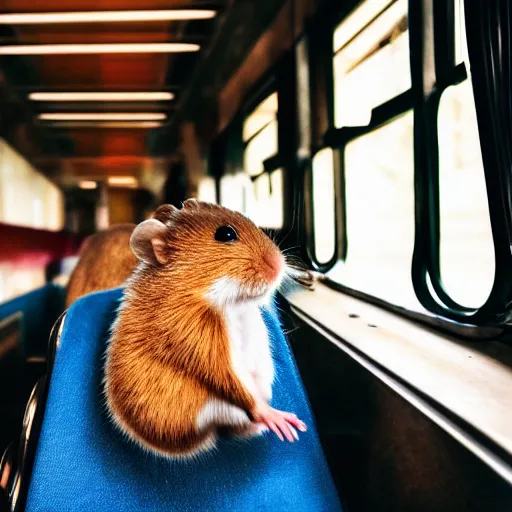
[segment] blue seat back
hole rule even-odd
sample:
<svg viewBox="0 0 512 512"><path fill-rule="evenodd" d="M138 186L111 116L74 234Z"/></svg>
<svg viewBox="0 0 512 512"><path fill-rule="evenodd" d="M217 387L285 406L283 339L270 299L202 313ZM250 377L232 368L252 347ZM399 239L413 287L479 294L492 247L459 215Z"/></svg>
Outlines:
<svg viewBox="0 0 512 512"><path fill-rule="evenodd" d="M120 289L87 295L74 303L67 313L52 372L45 412L34 464L27 502L27 511L139 511L285 512L339 512L341 508L318 438L308 402L295 364L274 312L265 312L265 320L272 338L277 377L275 384L273 406L295 412L309 427L308 432L300 435L300 441L292 444L281 442L274 434L248 440L220 440L217 450L192 461L170 461L145 452L125 438L113 427L106 413L101 393L104 354L108 332L121 296Z"/></svg>

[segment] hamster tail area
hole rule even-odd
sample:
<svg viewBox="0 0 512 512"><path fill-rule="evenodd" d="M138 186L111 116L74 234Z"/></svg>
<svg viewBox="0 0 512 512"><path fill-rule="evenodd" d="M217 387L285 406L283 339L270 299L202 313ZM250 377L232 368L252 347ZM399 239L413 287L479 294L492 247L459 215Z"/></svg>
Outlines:
<svg viewBox="0 0 512 512"><path fill-rule="evenodd" d="M192 461L199 458L216 449L217 445L217 435L216 431L212 430L203 433L203 435L197 435L194 443L189 443L187 447L183 446L175 449L170 448L169 444L165 445L156 444L143 437L124 421L122 417L111 413L110 416L115 427L130 441L134 443L147 453L151 455L156 455L171 460Z"/></svg>
<svg viewBox="0 0 512 512"><path fill-rule="evenodd" d="M188 438L188 442L183 444L177 443L171 449L171 444L167 443L165 444L155 443L145 437L142 437L130 424L126 422L122 416L116 413L115 408L109 411L110 420L119 431L130 441L134 443L147 453L165 458L169 460L184 461L191 461L201 460L214 452L217 448L217 441L220 439L234 439L245 440L265 434L268 430L265 426L257 424L251 424L235 426L229 425L212 427L204 431L195 431L195 435Z"/></svg>

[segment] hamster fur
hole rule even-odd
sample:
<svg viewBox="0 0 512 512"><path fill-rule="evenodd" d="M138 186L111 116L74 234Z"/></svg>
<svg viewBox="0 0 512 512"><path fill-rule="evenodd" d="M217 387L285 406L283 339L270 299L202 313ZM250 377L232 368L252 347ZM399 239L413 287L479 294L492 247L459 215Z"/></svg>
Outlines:
<svg viewBox="0 0 512 512"><path fill-rule="evenodd" d="M130 247L130 238L136 224L117 224L106 230L96 233L85 240L80 250L78 263L71 274L66 293L66 308L79 298L90 293L117 287L122 285L134 269L138 261Z"/></svg>
<svg viewBox="0 0 512 512"><path fill-rule="evenodd" d="M306 426L293 414L275 410L268 405L271 397L274 371L267 330L259 308L270 297L285 273L284 257L274 243L246 217L216 205L187 200L181 210L169 205L160 206L152 219L137 225L130 243L141 262L125 286L123 299L112 329L106 354L104 388L107 407L115 424L130 438L148 450L172 458L185 458L213 448L220 431L243 437L257 435L268 429L291 441L297 438L296 428L305 432ZM226 227L234 231L237 240L226 240Z"/></svg>

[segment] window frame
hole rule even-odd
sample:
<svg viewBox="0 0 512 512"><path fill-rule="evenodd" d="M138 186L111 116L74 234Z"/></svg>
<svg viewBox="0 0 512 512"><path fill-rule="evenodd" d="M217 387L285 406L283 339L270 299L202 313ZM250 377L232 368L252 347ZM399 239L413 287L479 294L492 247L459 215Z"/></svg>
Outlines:
<svg viewBox="0 0 512 512"><path fill-rule="evenodd" d="M299 66L308 71L308 97L296 98L299 102L307 101L310 107L309 128L310 147L303 148L308 152L308 156L302 159L305 212L304 235L303 240L306 245L306 257L314 270L325 273L339 261L345 259L347 251L345 196L344 170L338 148L325 144L324 138L326 130L334 125L334 72L332 64L334 29L352 10L358 4L356 0L340 7L333 4L325 4L306 26L302 41L305 46L305 50L302 55L298 52L296 60L298 68L295 73L301 73ZM333 164L335 191L334 203L335 207L335 244L334 253L328 262L320 262L316 257L313 194L313 159L319 151L328 147L333 150ZM333 30L324 30L327 25Z"/></svg>
<svg viewBox="0 0 512 512"><path fill-rule="evenodd" d="M457 63L455 52L455 0L448 2L437 0L421 0L421 8L411 9L410 38L412 88L414 93L415 126L414 147L419 156L415 160L418 200L420 210L416 216L416 236L412 275L417 296L424 307L433 313L457 322L475 325L496 325L497 304L493 296L501 269L496 264L493 289L483 305L477 308L470 308L457 303L444 288L440 265L440 234L441 229L440 208L440 192L438 128L438 119L440 102L443 95L448 88L473 79L468 74L465 63ZM422 15L428 8L432 14L429 21L432 38L424 37ZM486 179L489 216L491 215L488 173L484 166L483 171ZM433 62L428 62L421 56L426 53L433 55ZM425 76L434 81L430 88L425 87ZM480 146L483 153L483 139L485 134L480 133ZM495 226L492 225L495 253L496 251ZM432 287L438 299L430 292L429 283ZM475 105L477 100L475 92Z"/></svg>
<svg viewBox="0 0 512 512"><path fill-rule="evenodd" d="M240 119L241 131L240 135L242 152L240 157L241 161L241 167L240 172L246 173L250 180L254 191L256 181L264 175L268 175L269 189L269 195L272 194L271 174L281 168L281 160L280 121L279 117L280 103L280 95L278 90L276 77L272 75L269 77L264 77L263 82L256 90L256 93L251 95L249 100L244 106L240 114ZM266 128L274 121L271 121L267 123L245 141L243 139L243 126L248 117L257 109L257 107L274 93L277 95L277 102L278 106L275 117L275 121L277 124L277 152L262 161L263 169L258 174L250 175L244 167L244 161L245 153L250 143ZM262 225L262 229L272 231L276 228L269 228ZM283 226L284 224L284 198L282 198L283 208Z"/></svg>
<svg viewBox="0 0 512 512"><path fill-rule="evenodd" d="M344 169L339 150L334 148L328 148L333 150L334 206L334 224L335 228L334 243L334 249L332 257L326 262L320 262L316 256L316 242L314 217L315 213L313 194L314 183L313 176L313 160L317 154L325 148L321 148L312 156L306 179L307 181L307 190L311 190L310 206L307 211L308 219L307 240L308 238L308 255L314 270L322 273L327 271L335 265L340 259L345 260L347 252L347 244L345 224L344 220L346 215L345 202L340 200L341 197L345 197L345 190Z"/></svg>
<svg viewBox="0 0 512 512"><path fill-rule="evenodd" d="M489 329L495 335L505 329L504 316L509 308L503 309L503 295L512 289L512 278L504 279L504 269L496 263L494 285L489 298L480 308L467 308L454 301L444 289L440 273L439 161L437 120L440 100L447 88L471 79L475 83L474 77L469 77L464 63L457 64L455 52L455 3L442 0L409 1L408 19L410 47L411 88L372 110L369 126L336 128L334 123L333 34L338 26L362 1L351 2L333 16L332 8L321 14L316 27L307 34L313 40L322 40L323 44L315 46L316 54L311 57L321 60L323 54L328 56L317 69L332 86L324 89L328 111L329 126L324 130L322 142L314 150L330 147L339 153L339 181L344 182L344 149L347 143L357 137L368 133L392 120L412 108L414 117L415 235L411 274L416 295L427 312L418 313L332 281L325 275L325 282L331 286L385 308L414 318L437 316L436 322L451 332L457 332L467 336L469 327L472 337L488 336ZM339 220L345 225L338 232L338 259L320 267L314 259L311 231L308 237L310 262L317 269L325 272L346 256L346 218L344 214ZM484 165L488 202L496 195L496 183L491 179L484 159ZM493 217L489 203L495 254L498 249L496 243L498 230L503 230L506 219L501 218L498 226ZM480 143L483 152L485 134L480 130ZM319 30L328 35L328 44L325 36L318 36ZM475 90L475 101L479 118L477 95ZM344 212L345 197L343 193L342 202Z"/></svg>
<svg viewBox="0 0 512 512"><path fill-rule="evenodd" d="M309 20L293 45L255 86L231 123L219 137L224 145L215 173L218 183L222 176L243 170L243 151L242 130L244 117L274 90L278 92L278 154L264 161L265 172L283 168L283 227L277 234L285 233L286 245L300 246L300 256L316 270L324 273L323 281L330 287L439 330L471 339L487 339L500 337L506 329L512 302L512 277L503 276L503 269L512 267L512 256L510 252L512 205L508 205L500 187L501 183L512 183L512 177L503 176L504 169L495 171L490 163L501 163L491 155L491 148L498 152L491 130L481 130L495 121L486 117L488 86L482 66L479 76L471 75L473 85L496 259L495 281L489 300L479 309L464 308L450 299L442 287L439 265L439 159L437 143L439 102L445 89L468 79L464 63L456 64L455 47L454 4L439 0L409 0L409 29L411 76L411 89L373 109L370 124L364 127L334 128L333 34L338 24L358 6L362 0L352 0L341 5L337 2L324 2ZM416 293L425 310L420 312L407 309L331 280L327 272L347 253L343 155L339 148L350 140L382 125L410 108L414 110L415 192L415 227L414 250L411 274ZM323 264L315 261L312 195L312 157L325 146L332 148L335 155L335 246L335 254L330 262ZM471 65L481 64L485 59L472 44L471 35L483 31L474 20L469 22L466 10L466 24ZM300 104L307 101L307 138L297 128L301 121ZM301 41L305 41L306 51L298 51ZM298 76L305 71L310 75Z"/></svg>
<svg viewBox="0 0 512 512"><path fill-rule="evenodd" d="M221 180L228 175L234 175L245 172L244 165L244 154L247 146L253 139L264 127L254 134L246 141L243 140L243 126L246 119L265 99L275 92L277 92L275 77L271 74L267 74L259 81L228 126L224 131L214 142L213 146L224 146L218 149L216 165L216 174L218 182L218 196L219 204L222 204L221 186ZM254 176L247 174L252 184L260 176L267 171L265 165L268 159L263 162L264 170L260 173ZM279 120L277 115L278 131L279 134ZM278 154L280 148L278 135ZM278 110L279 108L279 95L278 97ZM277 156L273 155L270 160Z"/></svg>
<svg viewBox="0 0 512 512"><path fill-rule="evenodd" d="M264 171L254 176L248 176L253 184L262 174L268 174L270 184L272 172L282 169L282 206L283 224L281 228L269 228L262 226L263 230L277 236L285 232L287 241L294 246L300 244L297 233L290 235L295 228L299 229L302 220L295 219L293 213L296 193L292 176L296 173L297 166L295 151L296 135L294 128L294 112L296 101L296 93L294 81L295 75L295 64L290 51L286 52L284 56L268 71L252 87L237 113L223 133L225 149L222 155L222 164L217 166L219 204L221 204L220 181L225 175L244 173L244 154L247 144L253 139L254 135L247 141L243 141L243 124L247 117L271 94L277 93L278 103L278 108L276 116L278 137L276 153L263 161Z"/></svg>

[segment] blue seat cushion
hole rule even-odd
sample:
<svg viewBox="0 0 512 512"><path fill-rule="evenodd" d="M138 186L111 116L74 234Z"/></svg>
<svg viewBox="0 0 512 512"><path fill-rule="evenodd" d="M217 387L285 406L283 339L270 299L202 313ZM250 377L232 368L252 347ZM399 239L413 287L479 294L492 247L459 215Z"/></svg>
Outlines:
<svg viewBox="0 0 512 512"><path fill-rule="evenodd" d="M310 427L295 444L282 442L273 433L248 440L221 439L217 450L191 461L172 461L148 454L120 434L108 419L101 394L102 364L109 329L122 293L118 289L89 295L74 303L67 314L51 378L47 403L28 494L27 511L145 511L280 512L336 512L342 510L318 439L309 405L296 367L274 310L263 313L272 339L277 378L274 387L273 406L296 413Z"/></svg>

